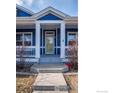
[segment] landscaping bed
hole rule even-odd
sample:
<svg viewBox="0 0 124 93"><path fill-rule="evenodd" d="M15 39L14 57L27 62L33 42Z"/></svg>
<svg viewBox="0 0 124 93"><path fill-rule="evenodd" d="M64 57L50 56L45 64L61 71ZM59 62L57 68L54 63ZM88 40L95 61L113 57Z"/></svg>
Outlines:
<svg viewBox="0 0 124 93"><path fill-rule="evenodd" d="M32 93L32 85L34 82L36 78L36 76L32 75L17 75L16 78L16 93Z"/></svg>
<svg viewBox="0 0 124 93"><path fill-rule="evenodd" d="M66 81L70 88L69 93L78 93L78 76L76 75L64 75Z"/></svg>
<svg viewBox="0 0 124 93"><path fill-rule="evenodd" d="M33 64L23 63L25 64L17 63L16 66L16 72L30 72L30 69Z"/></svg>

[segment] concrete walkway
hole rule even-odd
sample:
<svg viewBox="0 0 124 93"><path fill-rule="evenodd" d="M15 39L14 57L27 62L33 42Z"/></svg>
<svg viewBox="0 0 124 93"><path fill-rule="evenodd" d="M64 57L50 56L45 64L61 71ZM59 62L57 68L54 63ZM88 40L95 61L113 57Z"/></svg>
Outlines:
<svg viewBox="0 0 124 93"><path fill-rule="evenodd" d="M68 89L69 89L67 85L64 77L62 73L39 73L33 85L33 93L68 93Z"/></svg>
<svg viewBox="0 0 124 93"><path fill-rule="evenodd" d="M32 93L69 93L66 91L35 91Z"/></svg>

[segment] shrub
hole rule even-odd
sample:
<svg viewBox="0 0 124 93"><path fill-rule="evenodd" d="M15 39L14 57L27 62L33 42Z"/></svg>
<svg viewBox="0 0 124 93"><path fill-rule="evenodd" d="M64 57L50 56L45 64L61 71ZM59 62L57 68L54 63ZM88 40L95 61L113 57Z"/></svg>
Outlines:
<svg viewBox="0 0 124 93"><path fill-rule="evenodd" d="M69 47L67 51L67 54L69 61L70 62L65 64L69 67L70 70L75 71L73 70L78 70L78 47L76 43L72 42Z"/></svg>

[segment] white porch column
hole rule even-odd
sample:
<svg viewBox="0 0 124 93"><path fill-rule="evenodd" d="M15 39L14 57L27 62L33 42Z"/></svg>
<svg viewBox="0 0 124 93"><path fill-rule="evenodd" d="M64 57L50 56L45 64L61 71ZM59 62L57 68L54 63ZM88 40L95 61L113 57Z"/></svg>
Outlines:
<svg viewBox="0 0 124 93"><path fill-rule="evenodd" d="M61 25L60 29L61 28L60 30L61 34L60 32L61 36L61 47L60 58L65 58L65 22L62 22Z"/></svg>
<svg viewBox="0 0 124 93"><path fill-rule="evenodd" d="M36 23L36 29L35 27L36 31L36 37L35 35L36 41L36 47L35 54L35 58L38 58L39 60L40 56L40 23Z"/></svg>

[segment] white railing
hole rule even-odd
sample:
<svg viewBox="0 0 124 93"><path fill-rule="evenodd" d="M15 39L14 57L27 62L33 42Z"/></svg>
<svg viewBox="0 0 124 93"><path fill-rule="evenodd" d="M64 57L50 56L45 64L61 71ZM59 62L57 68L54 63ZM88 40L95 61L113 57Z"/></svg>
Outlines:
<svg viewBox="0 0 124 93"><path fill-rule="evenodd" d="M35 57L35 46L16 46L16 57Z"/></svg>

